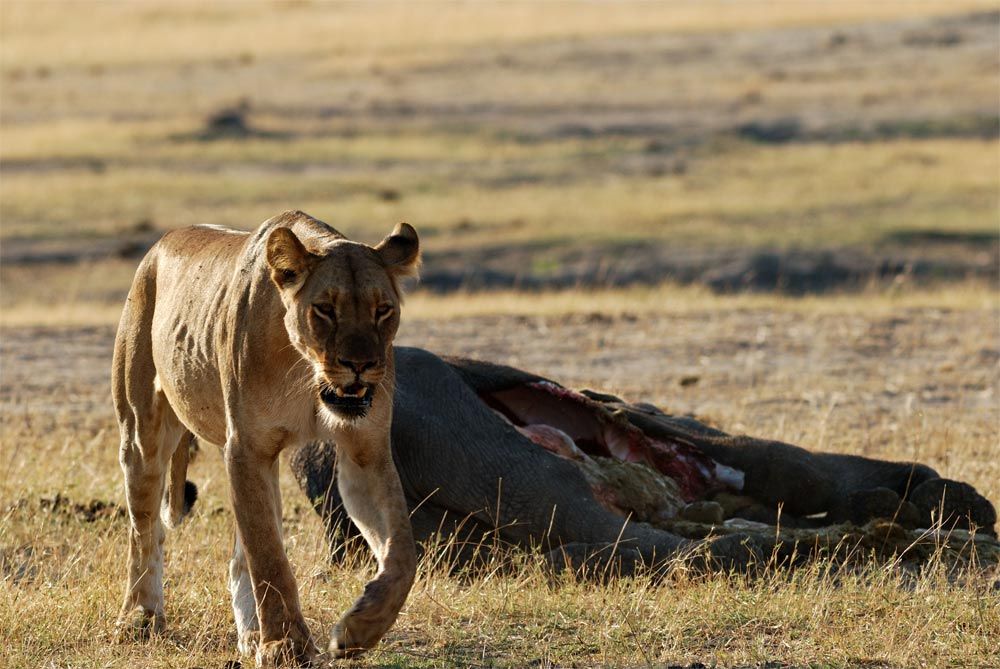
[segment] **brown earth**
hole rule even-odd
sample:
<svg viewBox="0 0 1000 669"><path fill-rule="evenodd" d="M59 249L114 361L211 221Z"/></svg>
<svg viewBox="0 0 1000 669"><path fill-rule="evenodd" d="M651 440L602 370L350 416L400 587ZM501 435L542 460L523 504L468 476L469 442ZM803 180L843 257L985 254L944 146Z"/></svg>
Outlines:
<svg viewBox="0 0 1000 669"><path fill-rule="evenodd" d="M997 311L915 308L893 313L807 313L779 310L745 310L609 316L598 313L545 317L481 316L447 320L404 320L398 343L423 347L438 353L485 358L535 371L574 387L591 387L659 405L670 413L692 413L732 432L745 432L800 444L804 447L926 462L944 475L969 481L993 501L1000 499L1000 464L996 457L997 427L1000 421ZM113 430L109 377L113 327L65 329L21 328L4 330L0 350L4 366L0 400L5 425L23 420L100 423Z"/></svg>

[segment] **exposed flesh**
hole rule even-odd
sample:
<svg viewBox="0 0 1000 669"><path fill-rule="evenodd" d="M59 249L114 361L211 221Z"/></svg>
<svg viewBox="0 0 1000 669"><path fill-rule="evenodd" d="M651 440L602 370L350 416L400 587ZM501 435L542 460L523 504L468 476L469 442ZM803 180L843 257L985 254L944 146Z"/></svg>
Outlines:
<svg viewBox="0 0 1000 669"><path fill-rule="evenodd" d="M598 401L553 383L537 382L483 396L483 400L533 443L576 464L587 480L598 503L614 513L693 539L734 533L755 533L775 540L775 558L789 561L805 555L843 557L859 550L895 559L901 555L921 562L938 553L950 563L966 564L970 555L981 564L995 564L1000 558L1000 546L992 537L955 530L940 538L925 531L906 530L894 522L873 521L859 527L849 523L809 529L780 528L741 519L739 512L756 501L741 494L745 473L713 461L691 445L665 442L650 437ZM690 522L680 515L690 501L711 498L721 506L726 519L723 524Z"/></svg>
<svg viewBox="0 0 1000 669"><path fill-rule="evenodd" d="M685 504L721 490L740 491L743 479L742 473L715 462L688 444L666 442L650 437L602 404L579 393L548 382L535 382L490 394L483 399L531 441L555 454L576 462L591 485L596 499L614 512L648 522L662 521L674 517Z"/></svg>

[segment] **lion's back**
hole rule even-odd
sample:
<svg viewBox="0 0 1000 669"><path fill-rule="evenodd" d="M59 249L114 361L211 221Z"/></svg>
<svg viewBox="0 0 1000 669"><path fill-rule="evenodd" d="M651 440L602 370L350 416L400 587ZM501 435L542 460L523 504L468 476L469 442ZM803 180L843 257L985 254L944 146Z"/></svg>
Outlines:
<svg viewBox="0 0 1000 669"><path fill-rule="evenodd" d="M158 384L167 394L174 409L202 439L216 443L222 436L212 420L202 421L201 416L221 416L223 410L218 343L222 328L226 327L231 292L239 288L233 280L251 234L213 226L194 226L168 232L150 251L151 271L155 276L155 310L151 324L152 359L156 368Z"/></svg>

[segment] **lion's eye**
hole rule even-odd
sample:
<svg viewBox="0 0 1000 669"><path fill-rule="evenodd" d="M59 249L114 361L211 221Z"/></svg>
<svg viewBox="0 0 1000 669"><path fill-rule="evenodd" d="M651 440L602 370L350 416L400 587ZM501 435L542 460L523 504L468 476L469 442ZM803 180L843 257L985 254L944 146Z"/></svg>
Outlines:
<svg viewBox="0 0 1000 669"><path fill-rule="evenodd" d="M392 305L382 305L376 308L375 315L377 321L381 321L388 317L393 311Z"/></svg>
<svg viewBox="0 0 1000 669"><path fill-rule="evenodd" d="M329 303L313 304L313 311L320 317L332 322L335 316L335 308L333 304Z"/></svg>

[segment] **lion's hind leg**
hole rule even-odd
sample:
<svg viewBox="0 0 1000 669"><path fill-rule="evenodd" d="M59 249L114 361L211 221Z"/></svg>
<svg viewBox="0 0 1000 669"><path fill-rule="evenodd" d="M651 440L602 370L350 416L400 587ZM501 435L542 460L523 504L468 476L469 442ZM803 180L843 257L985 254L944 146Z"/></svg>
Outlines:
<svg viewBox="0 0 1000 669"><path fill-rule="evenodd" d="M164 497L165 476L170 457L175 450L187 447L187 432L177 419L162 393L157 392L148 415L143 418L136 417L136 436L123 435L120 453L120 461L124 474L127 505L130 523L127 581L123 604L118 621L119 632L141 636L162 631L165 625L163 588L163 544L165 533L160 512L161 501Z"/></svg>
<svg viewBox="0 0 1000 669"><path fill-rule="evenodd" d="M161 522L160 509L168 463L183 438L187 448L187 430L180 422L158 384L152 353L152 317L155 300L155 261L150 254L139 268L123 314L116 339L113 364L113 397L121 434L119 459L123 472L130 525L126 589L117 625L121 634L142 636L163 630L165 623L162 583L164 529Z"/></svg>
<svg viewBox="0 0 1000 669"><path fill-rule="evenodd" d="M188 431L181 437L181 441L174 451L170 461L170 467L167 477L167 483L161 511L161 518L164 524L170 529L176 529L190 512L197 498L198 489L195 484L185 479L192 451L195 447L194 435Z"/></svg>

